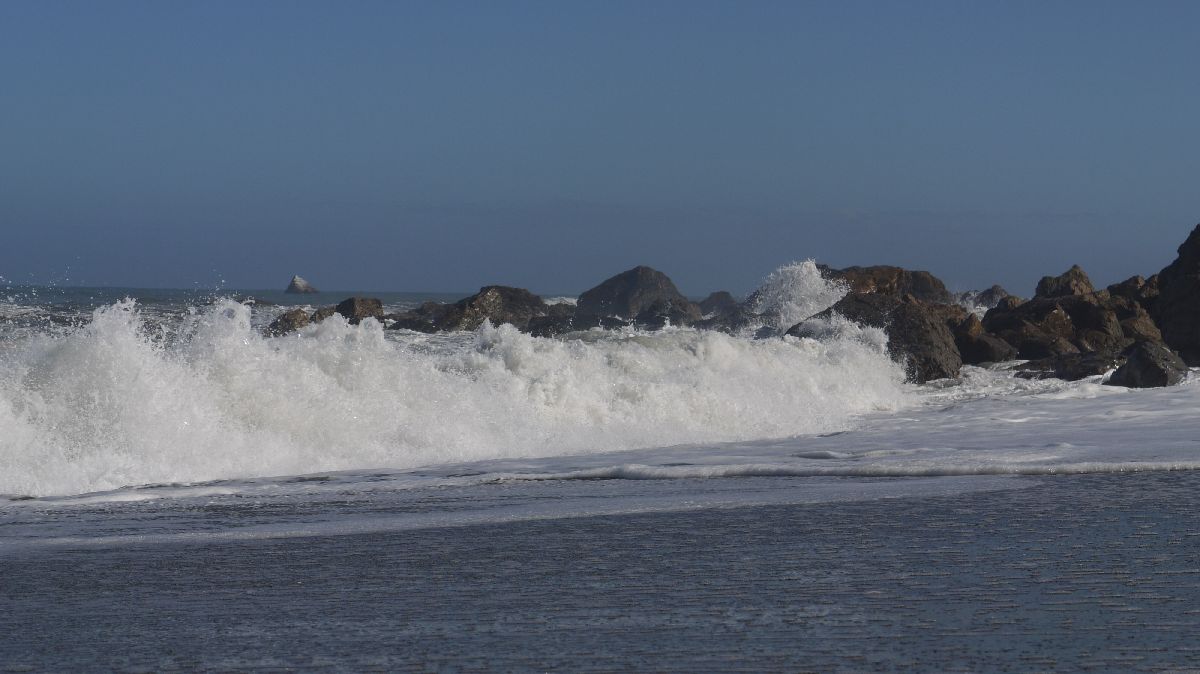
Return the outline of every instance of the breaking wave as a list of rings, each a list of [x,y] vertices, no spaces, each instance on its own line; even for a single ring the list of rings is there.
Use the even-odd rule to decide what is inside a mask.
[[[877,343],[856,338],[754,340],[698,331],[592,333],[576,340],[534,338],[507,326],[484,326],[472,334],[429,336],[386,330],[372,319],[353,327],[336,316],[294,335],[265,339],[252,322],[252,308],[228,301],[189,311],[176,326],[147,320],[134,300],[96,309],[89,323],[65,334],[41,334],[0,341],[0,493],[41,495],[79,493],[139,484],[181,482],[378,467],[403,468],[497,458],[536,457],[822,433],[846,429],[860,413],[904,407],[911,395],[900,370]],[[803,292],[837,293],[783,269],[772,282],[778,289],[795,277],[810,285],[789,295],[781,289],[763,300],[793,316],[829,301],[824,295],[804,306]]]

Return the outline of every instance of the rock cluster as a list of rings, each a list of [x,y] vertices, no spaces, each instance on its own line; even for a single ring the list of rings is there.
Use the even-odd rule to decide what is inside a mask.
[[[431,332],[474,330],[488,320],[495,325],[506,324],[545,338],[595,328],[688,326],[733,332],[756,328],[758,336],[814,337],[834,315],[885,331],[891,356],[904,363],[910,380],[918,383],[958,376],[962,366],[1020,361],[1018,377],[1078,379],[1113,372],[1109,384],[1133,387],[1174,385],[1186,376],[1188,366],[1200,366],[1200,229],[1198,225],[1178,251],[1178,259],[1149,279],[1137,276],[1098,291],[1082,268],[1074,266],[1061,275],[1042,277],[1032,300],[1021,300],[998,286],[955,296],[931,273],[890,266],[819,268],[827,279],[840,281],[849,291],[835,305],[797,324],[778,326],[780,314],[755,313],[753,297],[741,303],[726,291],[715,292],[697,304],[684,297],[666,274],[642,265],[611,277],[580,295],[577,305],[545,303],[540,297],[520,288],[493,285],[455,303],[428,302],[410,311],[386,315],[379,299],[355,297],[311,313],[296,309],[283,313],[264,331],[271,336],[284,335],[339,313],[351,324],[374,318],[395,329]],[[317,292],[299,277],[295,277],[287,292]],[[982,318],[968,311],[967,306],[988,308]]]

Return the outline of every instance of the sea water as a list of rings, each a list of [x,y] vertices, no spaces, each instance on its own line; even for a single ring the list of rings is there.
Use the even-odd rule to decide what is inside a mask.
[[[818,339],[785,337],[750,328],[738,335],[689,329],[585,331],[560,338],[532,337],[506,325],[484,325],[475,331],[429,335],[390,329],[372,318],[352,326],[338,315],[290,335],[265,337],[262,329],[283,310],[332,304],[348,293],[292,297],[281,293],[10,288],[0,294],[0,508],[12,515],[40,506],[182,498],[322,498],[321,494],[475,488],[479,484],[643,480],[638,496],[608,502],[559,500],[564,513],[603,512],[707,502],[720,480],[747,477],[831,478],[831,482],[788,497],[803,501],[839,490],[865,497],[886,488],[868,479],[893,476],[923,477],[904,490],[959,488],[979,476],[1178,470],[1200,468],[1200,388],[1194,375],[1175,388],[1132,390],[1104,385],[1102,376],[1075,382],[1019,379],[1003,366],[964,369],[961,378],[918,386],[905,383],[903,368],[887,355],[884,333],[834,319]],[[846,290],[825,280],[811,261],[774,271],[755,295],[756,306],[789,322],[831,306]],[[389,294],[383,296],[388,312],[451,296]],[[746,503],[777,502],[782,496],[751,491],[740,495]],[[656,486],[687,479],[691,492]]]

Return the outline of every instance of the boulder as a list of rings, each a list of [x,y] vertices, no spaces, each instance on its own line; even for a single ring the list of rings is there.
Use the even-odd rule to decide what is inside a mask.
[[[533,336],[544,337],[552,337],[595,328],[616,329],[629,326],[629,322],[617,318],[589,315],[579,315],[573,305],[550,305],[547,315],[532,318],[527,329]]]
[[[701,319],[701,309],[684,297],[665,274],[646,266],[639,266],[608,279],[579,296],[576,314],[580,316],[614,317],[628,319],[643,317],[647,320],[675,317],[672,323],[686,325]]]
[[[294,275],[285,290],[286,293],[295,294],[312,294],[321,292],[300,276]]]
[[[959,351],[964,364],[975,365],[1003,362],[1017,358],[1017,349],[1002,339],[985,331],[979,318],[971,313],[954,328],[955,343]]]
[[[1197,226],[1178,250],[1178,257],[1158,274],[1157,286],[1158,294],[1151,308],[1152,315],[1167,345],[1178,353],[1188,365],[1200,365],[1200,225]]]
[[[727,291],[718,291],[712,293],[698,304],[700,311],[704,317],[708,317],[716,315],[722,315],[733,312],[739,309],[740,305],[738,301]]]
[[[1018,377],[1029,379],[1059,378],[1068,381],[1076,381],[1087,377],[1105,374],[1114,368],[1120,362],[1120,358],[1112,354],[1092,353],[1073,353],[1060,355],[1028,362],[1016,368]]]
[[[308,313],[302,309],[293,309],[283,313],[273,320],[271,324],[266,328],[265,333],[268,336],[275,337],[290,333],[301,329],[308,325],[310,321]]]
[[[1017,347],[1021,358],[1033,360],[1079,352],[1116,354],[1138,341],[1159,341],[1157,330],[1145,309],[1131,300],[1102,291],[1087,294],[1037,298],[1023,303],[1010,302],[1008,297],[985,315],[982,322],[985,329]]]
[[[315,323],[320,322],[338,313],[336,306],[327,306],[325,307],[321,307],[314,311],[310,318],[310,322]]]
[[[1079,265],[1074,265],[1065,273],[1057,277],[1045,276],[1038,283],[1035,295],[1036,298],[1049,298],[1070,295],[1081,295],[1095,292],[1095,289],[1087,275]]]
[[[827,319],[835,312],[854,322],[883,329],[889,338],[888,349],[893,358],[904,362],[909,380],[918,383],[957,376],[962,366],[962,361],[946,319],[949,309],[924,303],[910,295],[899,297],[888,294],[851,292],[831,308],[813,317]],[[809,327],[802,322],[791,327],[786,334],[799,337],[810,336]]]
[[[864,267],[856,266],[838,270],[822,265],[821,269],[826,278],[842,281],[848,285],[850,292],[863,294],[876,293],[897,296],[911,295],[923,302],[949,304],[954,303],[954,298],[946,288],[943,282],[927,271],[912,271],[897,267],[884,265]]]
[[[479,292],[454,304],[440,327],[444,330],[475,330],[487,319],[494,325],[511,324],[520,330],[527,330],[531,319],[548,314],[548,307],[540,297],[525,289],[493,285],[481,288]]]
[[[1150,342],[1141,342],[1134,347],[1124,365],[1117,369],[1106,383],[1111,385],[1138,388],[1158,387],[1174,385],[1180,383],[1188,373],[1187,365],[1180,356],[1163,345]]]
[[[382,321],[384,314],[381,300],[373,298],[354,297],[344,300],[335,307],[336,313],[340,314],[351,324],[357,324],[367,318],[373,318]]]
[[[574,308],[569,305],[546,305],[541,298],[525,289],[494,285],[481,288],[479,292],[452,304],[428,302],[410,311],[387,316],[392,322],[390,327],[394,329],[406,329],[423,332],[474,330],[488,320],[494,325],[511,324],[521,330],[528,330],[533,319],[549,315],[553,312],[574,313]]]

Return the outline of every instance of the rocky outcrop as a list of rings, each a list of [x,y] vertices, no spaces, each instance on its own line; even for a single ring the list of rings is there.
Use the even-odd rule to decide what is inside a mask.
[[[986,331],[977,315],[971,314],[956,325],[953,330],[956,345],[964,364],[975,365],[1004,362],[1017,359],[1017,349],[1004,340]]]
[[[844,269],[833,269],[821,264],[820,269],[826,277],[846,283],[852,293],[868,294],[873,293],[902,297],[909,294],[922,302],[949,304],[954,303],[954,298],[941,280],[926,271],[915,271],[892,266],[849,267]]]
[[[267,336],[275,337],[297,331],[303,328],[309,324],[310,320],[309,314],[303,309],[292,309],[278,316],[264,331]]]
[[[1107,373],[1121,362],[1121,358],[1113,354],[1097,353],[1072,353],[1028,362],[1016,368],[1018,377],[1033,379],[1055,378],[1070,381],[1074,381]]]
[[[1117,354],[1135,342],[1159,341],[1157,329],[1145,310],[1136,302],[1101,291],[1080,295],[1061,295],[1053,297],[1042,297],[1018,304],[1005,301],[987,313],[982,321],[983,327],[1016,347],[1022,359],[1036,360],[1077,353]]]
[[[569,305],[546,305],[540,297],[524,289],[493,285],[481,288],[476,294],[452,304],[428,302],[411,311],[387,316],[393,321],[391,327],[395,329],[407,329],[422,332],[473,330],[479,327],[486,319],[494,325],[511,324],[521,330],[528,330],[532,320],[553,314],[562,315],[573,314],[574,308]]]
[[[910,295],[899,297],[889,294],[852,292],[829,309],[816,315],[816,319],[830,319],[834,312],[859,324],[883,329],[889,338],[888,349],[893,358],[904,362],[909,380],[919,383],[957,376],[963,363],[955,342],[955,338],[947,324],[947,317],[953,310],[947,306],[929,305]],[[812,336],[811,327],[802,322],[790,328],[786,334],[799,337]],[[958,307],[952,307],[959,311],[966,312]]]
[[[481,288],[479,292],[454,304],[452,309],[442,323],[442,330],[475,330],[486,320],[494,325],[511,324],[521,330],[527,330],[531,318],[547,315],[548,307],[540,297],[525,289],[494,285]]]
[[[318,293],[319,291],[300,276],[294,275],[284,292],[291,294],[309,294]]]
[[[318,323],[338,313],[336,306],[324,306],[326,307],[321,307],[315,310],[310,317],[310,322],[314,323]]]
[[[1158,295],[1152,306],[1153,316],[1168,346],[1178,352],[1186,363],[1193,366],[1200,365],[1200,225],[1197,225],[1186,240],[1178,249],[1178,257],[1158,274]]]
[[[1095,289],[1086,273],[1077,265],[1073,265],[1068,271],[1057,277],[1046,276],[1039,281],[1035,294],[1035,298],[1051,298],[1072,295],[1083,295],[1093,293]]]
[[[353,297],[342,301],[335,308],[336,313],[340,314],[351,324],[357,324],[368,318],[373,318],[382,322],[384,314],[381,300],[373,298]]]
[[[718,291],[712,293],[698,304],[700,310],[703,316],[707,317],[719,315],[724,315],[736,311],[740,307],[740,303],[728,291]]]
[[[669,321],[674,325],[689,325],[702,317],[700,308],[683,296],[666,274],[645,266],[639,266],[610,278],[579,296],[576,312],[578,316],[611,317],[630,319],[643,324],[652,324],[662,321]]]
[[[1170,386],[1180,383],[1188,373],[1187,365],[1180,356],[1163,345],[1149,342],[1142,342],[1135,346],[1122,366],[1116,370],[1106,383],[1112,385],[1139,388]]]

